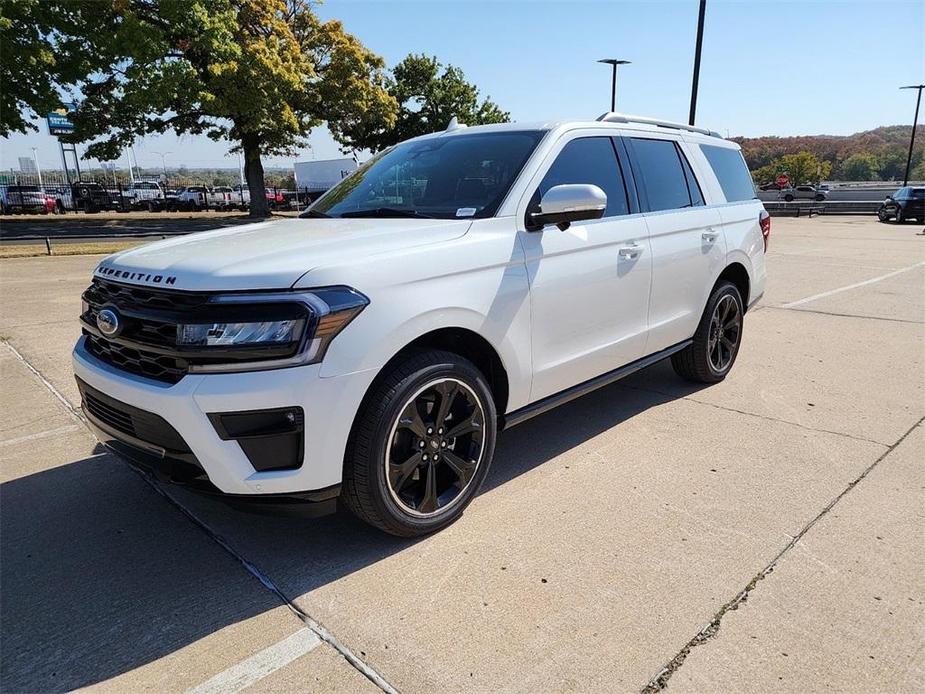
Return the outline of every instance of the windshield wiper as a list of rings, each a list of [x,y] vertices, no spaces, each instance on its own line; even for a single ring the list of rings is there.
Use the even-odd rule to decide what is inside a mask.
[[[325,213],[312,209],[308,209],[298,216],[305,218],[310,218],[308,217],[317,218],[328,218],[331,216]]]
[[[434,217],[412,209],[406,209],[383,207],[351,211],[341,213],[339,217],[346,218],[352,218],[373,217],[424,218],[431,219]]]

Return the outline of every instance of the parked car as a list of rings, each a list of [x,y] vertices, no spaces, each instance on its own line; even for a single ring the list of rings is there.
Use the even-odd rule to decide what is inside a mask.
[[[416,536],[443,528],[461,515],[489,471],[498,432],[668,357],[679,376],[706,385],[724,380],[735,362],[744,335],[744,315],[762,296],[766,280],[765,257],[771,226],[737,144],[702,128],[607,113],[597,121],[457,127],[397,144],[331,189],[299,218],[222,229],[132,248],[102,260],[83,296],[82,331],[72,357],[84,411],[104,442],[160,477],[241,505],[289,511],[297,501],[315,513],[330,512],[339,501],[370,524],[395,535]]]
[[[249,186],[239,184],[232,187],[237,204],[245,207],[250,204],[250,195]]]
[[[77,210],[89,213],[123,209],[118,194],[114,197],[108,190],[97,182],[77,181],[71,185],[70,195],[72,204]]]
[[[197,211],[210,206],[209,196],[210,192],[207,186],[194,185],[179,188],[175,197],[177,207],[182,210],[193,211]]]
[[[45,195],[38,186],[28,185],[0,185],[0,213],[4,214],[25,213],[36,213],[47,214],[48,210],[46,206]]]
[[[220,209],[227,209],[236,206],[237,200],[232,188],[228,186],[216,186],[211,189],[210,194],[210,206]]]
[[[131,208],[137,210],[142,209],[152,212],[160,211],[164,209],[166,204],[165,194],[158,183],[147,181],[136,181],[123,188],[123,196]]]
[[[907,186],[900,189],[886,198],[878,210],[878,219],[882,222],[886,222],[892,218],[898,223],[913,219],[920,223],[925,222],[925,187],[917,187]]]
[[[810,185],[802,185],[798,186],[781,189],[780,196],[782,199],[788,202],[795,200],[813,200],[819,202],[823,201],[827,199],[828,192]]]

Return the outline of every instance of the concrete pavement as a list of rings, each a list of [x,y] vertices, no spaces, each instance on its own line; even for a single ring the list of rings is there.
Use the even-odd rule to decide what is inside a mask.
[[[184,690],[240,682],[259,690],[550,691],[729,691],[913,690],[924,688],[925,611],[922,420],[925,410],[925,244],[914,226],[881,225],[865,218],[774,219],[766,298],[746,319],[746,341],[730,378],[708,389],[683,383],[663,363],[503,434],[483,492],[454,527],[419,541],[398,540],[373,531],[344,513],[310,522],[245,515],[179,489],[157,487],[96,446],[70,408],[79,404],[66,355],[77,334],[79,296],[98,257],[41,258],[0,261],[3,425],[0,429],[0,575],[2,582],[0,685],[5,692],[75,688]]]

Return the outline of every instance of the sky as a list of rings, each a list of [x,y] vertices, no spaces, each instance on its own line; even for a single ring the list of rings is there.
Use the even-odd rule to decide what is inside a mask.
[[[426,2],[330,0],[316,9],[322,19],[338,19],[368,47],[383,57],[390,68],[411,52],[429,54],[463,69],[467,77],[519,122],[596,117],[610,108],[610,66],[595,63],[598,59],[612,57],[633,61],[618,73],[617,111],[687,122],[699,0],[634,2],[534,2],[520,1],[472,2],[433,0]],[[813,0],[765,2],[707,1],[696,124],[733,136],[849,134],[883,125],[912,124],[916,92],[897,87],[925,82],[925,0],[836,2]],[[227,155],[228,144],[214,142],[205,137],[163,135],[139,140],[134,149],[140,166],[159,167],[162,158],[153,152],[170,152],[167,164],[194,167],[237,167],[237,158]],[[40,167],[60,168],[57,140],[49,136],[43,121],[39,133],[0,140],[0,167],[7,170],[36,146]],[[343,156],[325,129],[318,129],[296,160],[323,159]],[[270,158],[264,165],[290,166],[292,158]]]

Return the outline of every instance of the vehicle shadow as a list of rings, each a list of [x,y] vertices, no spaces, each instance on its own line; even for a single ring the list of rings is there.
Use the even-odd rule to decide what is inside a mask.
[[[122,462],[106,453],[0,484],[0,579],[3,589],[0,652],[0,688],[4,691],[63,691],[96,684],[158,660],[224,628],[277,607],[281,603],[238,563]],[[344,512],[314,520],[251,515],[174,487],[164,490],[262,572],[291,599],[371,565],[413,545],[416,540],[399,539],[378,532]],[[656,365],[644,376],[653,390],[614,384],[501,434],[492,470],[482,489],[483,495],[639,413],[697,390],[676,378],[665,365]]]

